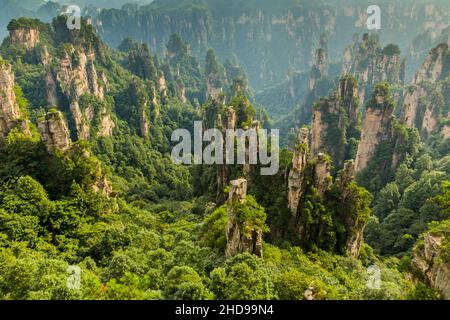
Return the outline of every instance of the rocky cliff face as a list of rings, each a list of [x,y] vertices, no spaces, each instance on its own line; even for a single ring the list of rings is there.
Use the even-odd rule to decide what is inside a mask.
[[[365,101],[367,94],[371,92],[372,87],[378,82],[399,83],[403,76],[405,67],[400,58],[400,49],[395,45],[389,45],[382,49],[377,36],[373,35],[364,34],[362,40],[355,39],[352,46],[348,47],[344,52],[343,73],[353,75],[358,79],[360,86],[360,97],[361,101]]]
[[[149,140],[150,126],[150,121],[149,117],[147,113],[147,109],[145,108],[144,107],[141,111],[140,120],[140,131],[141,137],[147,140],[148,138]]]
[[[88,159],[92,168],[88,175],[93,179],[86,187],[91,189],[95,192],[100,193],[109,198],[109,197],[113,196],[113,191],[111,186],[104,171],[101,163],[97,158],[93,157],[91,151],[86,147],[72,143],[69,130],[63,115],[60,111],[52,109],[48,112],[44,118],[39,120],[38,127],[40,133],[41,139],[45,146],[49,154],[54,155],[61,151],[65,157],[74,157],[82,161]]]
[[[450,67],[450,60],[449,45],[445,43],[441,43],[428,54],[428,55],[417,73],[414,78],[414,83],[417,84],[426,81],[435,82],[440,80],[444,80],[448,75]]]
[[[207,98],[209,97],[213,99],[213,100],[217,100],[223,92],[223,88],[215,83],[214,79],[208,78],[206,82],[206,91],[205,95]]]
[[[363,119],[361,137],[358,147],[355,166],[356,168],[356,173],[364,169],[372,158],[378,145],[381,143],[388,143],[392,135],[392,115],[394,108],[394,106],[387,93],[388,87],[386,86],[379,86],[374,92],[371,101],[368,103],[366,112]]]
[[[292,213],[294,217],[296,216],[299,203],[303,190],[304,169],[306,168],[307,162],[309,139],[309,130],[305,128],[301,128],[298,132],[294,147],[293,157],[292,164],[292,168],[289,173],[288,182],[288,206]]]
[[[64,55],[59,62],[59,69],[56,77],[63,93],[69,100],[76,100],[86,93],[90,93],[99,98],[103,98],[104,94],[103,89],[98,82],[98,76],[94,64],[95,56],[95,52],[92,50],[85,52],[72,46],[65,51]]]
[[[10,30],[10,36],[11,42],[12,44],[24,47],[26,50],[30,50],[36,47],[40,40],[40,31],[36,29],[30,28],[16,28],[18,29],[14,29]]]
[[[159,80],[158,82],[159,86],[159,90],[161,98],[166,98],[167,96],[167,83],[163,72],[161,72],[159,76]]]
[[[314,166],[314,183],[318,190],[319,194],[323,195],[330,187],[332,182],[331,171],[331,162],[329,158],[323,153],[319,153],[317,156],[315,165]]]
[[[448,45],[443,43],[431,50],[419,70],[415,75],[413,83],[406,88],[403,96],[401,116],[401,122],[410,128],[418,128],[423,137],[428,137],[439,130],[441,121],[449,117],[445,112],[446,99],[449,100],[448,85],[445,80],[450,76],[450,53]]]
[[[346,209],[346,213],[343,218],[343,222],[346,229],[347,238],[345,245],[346,252],[353,257],[358,257],[363,243],[363,233],[365,225],[367,221],[353,214],[352,210]],[[354,192],[352,188],[352,184],[355,179],[355,162],[352,160],[346,162],[343,169],[340,173],[337,181],[338,189],[341,193],[343,206],[346,206],[346,203],[352,202],[352,197],[354,197]]]
[[[313,65],[309,81],[309,89],[312,90],[315,88],[317,79],[319,79],[327,74],[328,70],[328,55],[326,47],[325,46],[316,50],[314,56],[313,61]]]
[[[439,289],[444,299],[449,300],[450,298],[450,262],[442,259],[441,254],[441,249],[445,236],[441,233],[437,233],[429,232],[424,235],[423,245],[415,248],[413,252],[412,265],[419,270],[422,275],[425,282],[432,287]]]
[[[311,148],[313,156],[322,152],[330,155],[336,167],[341,168],[346,157],[346,147],[348,139],[352,138],[357,138],[358,132],[359,101],[358,94],[358,85],[355,79],[349,76],[346,76],[340,79],[337,91],[327,98],[320,99],[315,105],[313,109],[312,132]]]
[[[28,127],[26,120],[21,120],[21,116],[19,108],[14,91],[14,75],[11,69],[11,65],[8,64],[0,60],[0,141],[4,139],[13,128],[20,124],[24,132],[29,132]]]
[[[244,179],[232,180],[227,204],[228,220],[226,227],[226,237],[227,241],[226,250],[226,256],[232,256],[239,253],[247,252],[262,257],[263,253],[262,246],[262,230],[257,226],[250,224],[246,221],[240,221],[238,216],[239,212],[236,212],[236,203],[245,204],[247,193],[247,181]]]
[[[68,150],[71,146],[71,142],[69,130],[67,125],[61,112],[56,110],[47,113],[44,119],[41,119],[38,124],[38,128],[41,136],[41,140],[43,141],[49,153],[54,154],[58,150],[63,152]]]

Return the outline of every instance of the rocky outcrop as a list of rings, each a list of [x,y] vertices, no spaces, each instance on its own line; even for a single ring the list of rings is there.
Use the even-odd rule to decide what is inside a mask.
[[[7,135],[12,128],[17,124],[17,120],[20,118],[20,114],[14,91],[14,75],[11,69],[11,66],[3,62],[0,62],[0,133],[3,138]]]
[[[428,54],[428,55],[414,78],[414,83],[418,84],[425,81],[435,82],[440,80],[444,80],[448,75],[449,70],[450,66],[450,58],[449,45],[445,43],[441,43]]]
[[[366,112],[364,116],[362,127],[361,138],[358,147],[355,166],[357,173],[364,169],[372,158],[378,145],[384,142],[388,142],[392,135],[392,115],[394,108],[394,106],[388,94],[388,85],[379,85],[374,92],[371,101],[368,103]]]
[[[439,121],[441,117],[439,113],[434,109],[432,107],[427,107],[423,116],[422,127],[420,128],[423,133],[428,137],[439,127]]]
[[[444,126],[442,130],[442,135],[444,140],[450,139],[450,125],[448,124],[444,125]]]
[[[111,137],[113,134],[113,129],[115,128],[115,124],[113,120],[112,119],[111,115],[105,107],[101,112],[100,117],[100,124],[98,129],[98,133],[97,133],[99,137]]]
[[[76,126],[78,140],[90,140],[90,123],[94,117],[94,113],[92,108],[86,108],[82,113],[79,103],[75,101],[71,103],[70,108],[74,122]]]
[[[292,168],[289,173],[288,182],[288,206],[291,210],[293,216],[296,216],[301,196],[303,192],[304,172],[307,164],[309,132],[308,128],[303,128],[298,131],[298,133],[294,148],[292,164]]]
[[[216,126],[222,133],[222,140],[225,146],[226,136],[226,130],[229,129],[233,130],[237,128],[237,115],[235,110],[233,106],[227,106],[225,116],[223,117],[219,114],[216,120]],[[217,167],[217,173],[216,177],[217,181],[217,201],[222,203],[225,199],[223,193],[225,186],[229,184],[230,176],[230,167],[225,164],[218,164]],[[223,155],[224,157],[227,155]]]
[[[184,84],[183,81],[179,80],[181,81],[177,81],[176,86],[177,84],[177,92],[178,98],[182,103],[186,103],[187,101],[186,93],[186,89]]]
[[[146,108],[143,108],[141,112],[140,119],[140,131],[141,137],[145,139],[146,141],[149,137],[150,131],[150,120],[148,116]]]
[[[209,97],[214,100],[216,100],[220,97],[223,92],[223,88],[221,87],[217,87],[214,81],[214,79],[207,79],[206,84],[206,94],[205,94],[207,98]]]
[[[405,90],[401,118],[402,123],[409,127],[415,127],[416,123],[417,112],[421,105],[425,104],[425,101],[428,97],[427,93],[423,87],[417,86],[412,85]]]
[[[322,196],[325,192],[325,191],[329,189],[332,183],[331,170],[331,162],[330,158],[323,153],[319,153],[317,156],[315,165],[314,166],[314,183],[318,190]]]
[[[114,195],[114,193],[112,187],[109,182],[106,175],[105,174],[102,170],[100,164],[98,164],[99,175],[100,177],[92,186],[92,190],[97,193],[100,193],[106,197],[109,198]]]
[[[92,50],[85,52],[72,46],[66,50],[64,57],[59,60],[59,70],[57,74],[57,80],[60,86],[62,92],[71,101],[76,100],[86,93],[89,93],[101,99],[104,95],[104,88],[99,84],[98,77],[94,64],[95,56],[95,52]]]
[[[99,101],[103,100],[107,83],[107,79],[104,73],[96,71],[94,62],[96,58],[95,50],[76,47],[69,45],[65,50],[63,57],[59,61],[59,67],[54,77],[50,71],[47,75],[47,94],[49,103],[55,104],[54,102],[58,100],[56,93],[58,89],[66,98],[70,103],[70,108],[77,132],[78,139],[89,140],[91,136],[91,124],[94,118],[99,118],[98,136],[111,136],[115,125],[106,109],[102,108],[96,113],[93,106],[84,104],[82,105],[80,99],[85,95],[90,95]]]
[[[56,109],[51,109],[44,118],[38,121],[38,128],[43,142],[49,154],[54,155],[61,151],[65,157],[77,159],[79,161],[89,161],[91,170],[88,175],[92,178],[86,187],[97,193],[101,193],[108,198],[114,194],[111,186],[104,171],[101,163],[97,158],[92,156],[90,149],[83,145],[77,144],[72,144],[68,127],[62,113]]]
[[[359,108],[358,85],[355,79],[345,75],[339,82],[338,90],[329,97],[320,99],[315,105],[313,111],[311,148],[312,154],[316,155],[322,152],[330,155],[336,167],[341,168],[346,156],[346,150],[347,140],[352,137],[357,138],[358,130],[358,116]]]
[[[342,73],[354,75],[358,80],[360,89],[359,92],[361,101],[365,101],[366,96],[375,84],[380,82],[399,83],[403,77],[405,67],[400,58],[400,51],[397,46],[391,44],[382,49],[377,36],[373,35],[364,34],[361,42],[355,40],[352,46],[348,47],[344,53],[344,59]]]
[[[28,28],[16,28],[18,29],[14,29],[10,30],[10,35],[11,43],[25,48],[26,50],[30,50],[36,47],[40,40],[40,32],[38,29]]]
[[[242,221],[239,216],[239,212],[236,205],[241,204],[245,204],[247,193],[247,180],[241,178],[237,180],[231,181],[229,196],[227,206],[228,219],[225,232],[227,241],[226,248],[226,255],[227,257],[246,252],[262,257],[263,253],[262,242],[262,237],[263,233],[260,227],[254,225],[248,221]]]
[[[165,77],[163,72],[160,72],[158,84],[159,84],[159,91],[161,98],[166,98],[167,96],[167,85]]]
[[[52,110],[46,114],[45,118],[40,120],[38,124],[38,128],[41,136],[41,139],[45,145],[46,148],[49,153],[54,154],[56,150],[62,151],[66,151],[70,148],[71,144],[70,134],[67,125],[61,112],[56,110]]]
[[[325,48],[320,48],[315,51],[313,62],[313,65],[310,76],[309,83],[309,89],[313,91],[316,85],[316,81],[328,73],[328,56],[327,49]]]
[[[342,217],[343,224],[346,230],[345,252],[349,255],[356,258],[359,256],[360,250],[363,243],[363,233],[367,220],[363,219],[350,210],[347,206],[348,203],[352,203],[352,197],[354,196],[354,192],[352,185],[355,179],[355,162],[352,160],[346,162],[343,169],[340,173],[337,180],[338,189],[341,195],[341,199],[342,206],[346,208],[345,213]]]
[[[14,75],[11,69],[11,65],[10,65],[0,59],[0,141],[4,139],[8,134],[10,130],[20,125],[25,133],[29,133],[28,125],[26,120],[21,119],[21,116],[19,106],[17,103],[15,94],[14,89],[15,82],[14,81]]]
[[[450,262],[443,260],[441,255],[442,247],[445,237],[442,233],[429,232],[424,235],[423,244],[415,248],[413,252],[412,264],[420,273],[422,277],[422,280],[432,287],[439,289],[444,299],[450,300]]]
[[[426,138],[438,131],[441,121],[446,118],[445,109],[446,99],[448,99],[448,84],[441,80],[447,79],[450,75],[450,52],[447,44],[442,43],[430,51],[424,62],[415,76],[412,84],[405,89],[400,121],[409,128],[418,128],[422,136]]]

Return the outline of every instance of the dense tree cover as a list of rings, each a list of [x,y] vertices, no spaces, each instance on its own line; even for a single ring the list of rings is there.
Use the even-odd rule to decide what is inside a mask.
[[[366,230],[366,240],[378,251],[383,254],[397,254],[402,255],[411,249],[421,233],[426,229],[428,224],[433,221],[439,221],[448,218],[448,211],[442,209],[433,201],[434,197],[442,197],[439,199],[447,199],[448,193],[443,193],[444,186],[448,185],[449,169],[449,156],[433,161],[429,154],[425,153],[414,161],[411,159],[400,165],[395,174],[395,179],[380,190],[374,200],[373,216]]]

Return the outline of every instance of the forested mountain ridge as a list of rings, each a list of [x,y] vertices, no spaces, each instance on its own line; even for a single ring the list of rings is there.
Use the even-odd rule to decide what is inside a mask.
[[[93,26],[83,19],[81,30],[67,30],[65,17],[59,16],[49,24],[29,19],[12,20],[8,27],[10,35],[1,46],[0,81],[0,248],[0,298],[8,299],[386,299],[447,297],[448,289],[435,274],[446,274],[448,194],[444,180],[448,180],[447,140],[435,131],[422,142],[418,130],[398,123],[391,117],[396,105],[389,84],[376,81],[366,89],[367,102],[362,120],[358,79],[350,75],[342,76],[328,98],[319,90],[324,52],[319,50],[308,83],[315,106],[309,111],[313,119],[311,129],[297,129],[286,149],[280,150],[280,171],[274,176],[260,176],[259,166],[223,165],[176,166],[170,159],[171,133],[176,127],[192,130],[193,120],[203,120],[205,127],[231,128],[266,127],[270,124],[265,112],[252,104],[246,77],[240,65],[231,59],[222,65],[210,49],[200,62],[191,52],[189,43],[175,33],[168,38],[165,56],[156,55],[144,44],[126,38],[115,51],[103,43]],[[415,234],[400,238],[410,241],[400,248],[399,257],[378,257],[378,253],[386,254],[376,240],[390,241],[389,224],[382,226],[384,215],[403,218],[404,206],[425,216]],[[368,165],[396,168],[402,188],[390,207],[384,209],[382,201],[374,200],[377,222],[370,214],[372,196],[361,184],[383,200],[382,189],[393,177],[382,173],[369,179],[355,174]],[[438,221],[429,232],[440,242],[430,257],[430,235],[415,245],[412,262],[408,261],[415,240],[431,220]],[[68,265],[80,266],[82,275],[81,288],[76,290],[66,287]],[[367,267],[374,264],[381,270],[381,290],[365,286],[370,277]],[[363,241],[364,226],[372,223],[368,236],[376,251]],[[423,190],[420,203],[410,198],[423,186],[430,186],[431,190]],[[431,72],[433,82],[445,81],[449,77]],[[388,132],[380,136],[372,124],[379,124]],[[376,150],[386,142],[394,146],[386,152]],[[431,183],[414,185],[417,175]],[[428,65],[434,66],[438,60],[434,54]],[[389,236],[377,238],[377,232],[387,232]],[[424,65],[422,79],[430,74]],[[399,155],[393,167],[392,162],[395,152]],[[445,130],[445,122],[436,127]],[[365,135],[375,137],[364,142]],[[414,274],[414,281],[404,274]]]
[[[193,53],[204,53],[209,47],[214,48],[220,58],[228,57],[234,54],[245,68],[253,87],[259,89],[284,79],[290,67],[299,71],[307,71],[312,62],[311,53],[317,45],[322,34],[326,34],[330,39],[329,46],[330,56],[339,56],[351,40],[354,33],[364,33],[367,7],[372,3],[357,1],[329,1],[319,2],[283,0],[279,1],[257,1],[253,2],[237,0],[229,1],[208,0],[200,1],[173,1],[161,0],[140,8],[129,6],[120,10],[113,9],[101,11],[96,18],[99,32],[110,45],[117,46],[124,37],[133,36],[140,41],[148,44],[152,51],[163,53],[165,44],[172,33],[178,33],[192,45]],[[386,44],[396,42],[405,53],[414,39],[410,37],[431,29],[436,33],[448,26],[450,14],[444,2],[438,1],[428,4],[418,1],[390,1],[388,5],[382,5],[383,27],[382,42]],[[421,53],[421,59],[429,48]]]

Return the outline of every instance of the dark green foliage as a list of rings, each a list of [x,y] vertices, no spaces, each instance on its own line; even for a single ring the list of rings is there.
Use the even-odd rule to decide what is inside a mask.
[[[431,221],[440,221],[448,217],[445,206],[440,208],[433,199],[446,199],[445,188],[449,173],[448,167],[446,171],[445,162],[439,161],[431,161],[430,156],[426,154],[417,159],[414,163],[403,163],[396,171],[394,181],[388,184],[379,192],[375,198],[373,211],[377,218],[371,221],[366,230],[366,239],[372,247],[383,254],[395,254],[402,255],[410,250],[420,235]]]
[[[399,47],[397,45],[393,44],[390,44],[385,47],[384,47],[382,51],[383,55],[393,56],[396,55],[400,55],[401,52]]]

